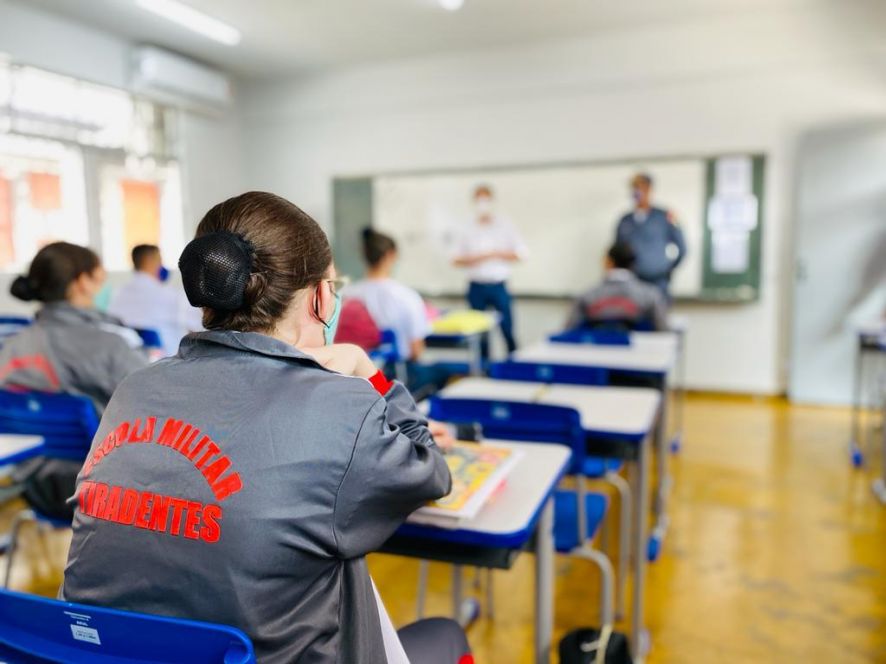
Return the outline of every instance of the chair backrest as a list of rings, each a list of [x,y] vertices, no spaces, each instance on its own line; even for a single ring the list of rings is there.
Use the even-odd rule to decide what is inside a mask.
[[[629,346],[631,342],[630,335],[630,331],[625,329],[614,329],[587,327],[580,327],[574,329],[565,331],[549,336],[549,341],[557,343],[582,343],[598,345],[621,346]]]
[[[0,340],[7,338],[16,334],[23,329],[31,325],[33,320],[24,317],[16,316],[0,316]]]
[[[458,424],[478,424],[482,427],[484,437],[510,440],[558,443],[568,445],[572,451],[571,467],[581,468],[586,452],[585,438],[578,412],[574,409],[562,406],[497,400],[439,397],[431,397],[429,417],[436,420]]]
[[[30,434],[43,436],[45,441],[45,456],[81,460],[85,458],[98,427],[98,417],[93,403],[87,397],[65,394],[54,394],[38,392],[19,392],[0,389],[0,433]]]
[[[148,328],[135,328],[135,331],[141,339],[145,348],[150,349],[162,349],[163,347],[162,339],[160,334],[157,330]]]
[[[382,329],[380,332],[380,340],[378,345],[371,351],[370,355],[380,358],[387,362],[397,362],[401,360],[397,338],[395,331],[391,329]]]
[[[252,664],[256,661],[251,641],[242,631],[231,627],[188,620],[141,614],[83,605],[3,590],[0,594],[0,658],[4,661],[28,661],[89,662],[95,664],[127,662],[136,663]]]
[[[605,368],[576,365],[511,361],[490,364],[489,375],[493,379],[512,380],[531,382],[572,384],[600,386],[609,385],[609,373]]]

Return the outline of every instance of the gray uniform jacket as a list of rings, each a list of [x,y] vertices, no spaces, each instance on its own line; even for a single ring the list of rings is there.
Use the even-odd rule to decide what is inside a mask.
[[[77,308],[63,301],[44,305],[37,313],[33,324],[4,341],[0,353],[0,384],[7,386],[12,385],[34,390],[75,394],[90,397],[99,413],[103,411],[117,385],[130,373],[145,366],[148,360],[141,352],[131,349],[120,335],[111,330],[120,322],[96,310]]]
[[[668,212],[661,208],[651,207],[643,221],[639,220],[635,212],[628,213],[621,218],[617,226],[616,241],[625,242],[631,246],[636,256],[636,262],[632,270],[643,280],[657,285],[666,293],[671,273],[684,258],[686,251],[685,241],[682,231],[671,219]],[[673,260],[666,255],[666,247],[670,244],[674,244],[679,252]]]
[[[449,470],[410,394],[396,382],[382,398],[367,380],[332,373],[293,347],[262,334],[212,331],[186,336],[178,353],[124,379],[110,402],[78,480],[74,532],[61,595],[70,601],[234,625],[251,636],[260,662],[377,664],[386,662],[378,613],[364,556],[384,543],[415,508],[450,491]]]
[[[632,322],[644,321],[652,324],[654,330],[667,330],[667,306],[664,296],[657,287],[639,280],[631,271],[623,269],[612,269],[608,273],[602,283],[583,294],[576,301],[567,323],[567,328],[570,329],[602,321],[613,320]]]

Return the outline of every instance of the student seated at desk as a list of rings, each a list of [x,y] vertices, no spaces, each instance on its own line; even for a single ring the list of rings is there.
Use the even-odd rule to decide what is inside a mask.
[[[178,353],[132,375],[120,385],[108,406],[78,481],[73,538],[61,593],[66,600],[236,626],[252,639],[260,662],[391,664],[411,664],[457,664],[470,661],[465,637],[457,623],[442,619],[408,625],[397,638],[368,573],[365,555],[381,546],[417,507],[450,491],[449,469],[422,414],[402,384],[389,382],[357,346],[332,344],[340,303],[330,246],[318,224],[296,206],[270,193],[250,192],[223,202],[207,212],[179,262],[188,300],[203,309],[205,331],[186,336]]]
[[[147,365],[147,360],[141,352],[130,347],[120,332],[119,322],[95,309],[92,304],[105,279],[105,273],[96,254],[87,248],[62,241],[44,246],[35,256],[26,275],[17,277],[11,285],[11,294],[21,300],[42,302],[33,323],[5,340],[0,351],[0,386],[6,389],[69,393],[88,397],[101,414],[118,384],[130,373]],[[71,496],[81,463],[41,458],[26,463],[16,469],[14,477],[24,485],[25,499],[44,513],[59,518],[71,517],[72,511],[61,498],[52,500],[49,496]]]
[[[604,265],[605,274],[603,281],[583,294],[577,299],[567,322],[567,329],[593,326],[609,322],[616,322],[630,325],[651,324],[655,330],[667,330],[667,304],[660,290],[654,285],[641,281],[631,270],[635,260],[634,250],[626,243],[616,243],[608,250]]]
[[[367,227],[363,232],[363,252],[367,267],[366,277],[344,289],[343,296],[349,305],[356,299],[364,305],[377,330],[391,329],[396,337],[399,357],[406,362],[409,389],[418,398],[434,392],[445,384],[450,377],[448,373],[433,366],[420,364],[419,360],[425,349],[425,339],[431,332],[431,326],[426,306],[418,292],[392,278],[392,273],[398,257],[397,247],[393,238]],[[349,340],[356,340],[355,326],[351,324],[359,314],[352,309],[347,312],[349,319],[342,322],[348,326]]]
[[[108,313],[120,319],[124,324],[137,329],[154,329],[159,333],[165,355],[174,355],[183,336],[189,332],[201,329],[199,310],[191,306],[177,289],[163,282],[161,276],[164,271],[161,253],[157,246],[144,244],[133,248],[131,256],[135,272],[132,279],[114,292],[108,308]]]

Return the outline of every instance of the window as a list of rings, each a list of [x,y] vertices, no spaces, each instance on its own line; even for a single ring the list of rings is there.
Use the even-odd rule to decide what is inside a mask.
[[[174,116],[171,110],[115,89],[0,60],[0,271],[22,271],[40,247],[57,239],[88,245],[99,251],[108,270],[127,270],[131,268],[129,256],[132,246],[141,243],[158,244],[169,260],[177,256],[184,245],[180,173],[174,147]]]

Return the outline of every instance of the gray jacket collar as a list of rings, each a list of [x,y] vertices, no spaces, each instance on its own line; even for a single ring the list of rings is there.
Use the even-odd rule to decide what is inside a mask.
[[[118,325],[123,325],[117,318],[108,315],[96,309],[91,309],[76,307],[65,301],[46,303],[35,314],[36,320],[42,323],[79,324],[87,323],[96,325],[107,323]]]
[[[292,360],[320,368],[326,369],[312,357],[284,342],[261,333],[211,330],[189,334],[183,338],[180,345],[179,354],[183,358],[199,356],[214,351],[228,351],[232,349],[237,351],[254,353],[277,359]]]

